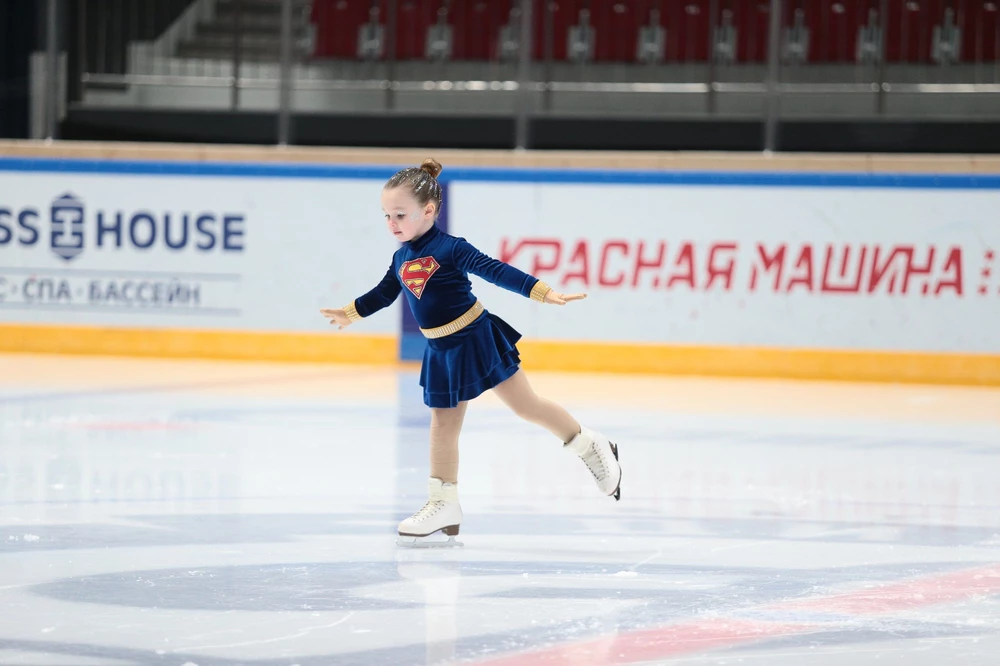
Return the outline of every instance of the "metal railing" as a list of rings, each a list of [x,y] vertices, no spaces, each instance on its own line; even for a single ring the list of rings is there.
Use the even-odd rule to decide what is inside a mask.
[[[364,99],[386,111],[400,110],[400,98],[447,93],[430,107],[452,104],[455,96],[502,95],[508,112],[516,117],[516,145],[530,147],[529,119],[593,98],[616,98],[623,110],[640,98],[679,96],[704,102],[696,111],[708,115],[720,112],[720,100],[741,95],[760,106],[767,150],[774,149],[783,100],[830,96],[871,98],[874,113],[886,114],[891,96],[1000,95],[1000,22],[996,0],[829,0],[519,0],[484,2],[465,0],[148,0],[48,0],[49,65],[60,50],[68,51],[72,98],[78,103],[144,88],[208,99],[210,91],[228,90],[228,107],[236,111],[254,104],[275,108],[280,143],[290,142],[290,116],[313,92],[320,111],[325,100]],[[56,135],[55,113],[48,115],[49,134]],[[57,79],[50,76],[49,96],[55,99]],[[60,23],[69,27],[62,45],[58,37]]]

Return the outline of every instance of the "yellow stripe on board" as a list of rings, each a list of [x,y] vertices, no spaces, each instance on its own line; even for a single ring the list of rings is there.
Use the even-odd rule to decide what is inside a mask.
[[[982,385],[1000,386],[1000,356],[993,355],[737,347],[677,346],[655,344],[542,341],[522,340],[519,344],[525,369],[572,372],[598,372],[786,378],[804,379]],[[207,358],[270,361],[393,364],[398,363],[398,339],[391,335],[359,335],[163,329],[135,329],[100,327],[0,324],[0,352],[21,352]]]
[[[135,329],[100,327],[0,324],[0,352],[21,352],[207,358],[271,361],[299,361],[366,364],[392,364],[398,358],[398,339],[392,335],[362,335],[256,332],[209,330]]]
[[[606,372],[787,378],[798,379],[987,385],[1000,385],[1000,356],[994,355],[766,348],[742,347],[674,346],[654,344],[598,343],[544,341],[520,341],[518,345],[526,369],[559,371]]]

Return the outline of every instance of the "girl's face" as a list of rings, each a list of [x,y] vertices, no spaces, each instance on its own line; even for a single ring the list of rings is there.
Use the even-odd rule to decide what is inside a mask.
[[[430,202],[422,206],[404,186],[391,189],[384,189],[381,196],[382,208],[389,231],[401,242],[410,241],[420,236],[433,226],[436,212],[434,203]]]

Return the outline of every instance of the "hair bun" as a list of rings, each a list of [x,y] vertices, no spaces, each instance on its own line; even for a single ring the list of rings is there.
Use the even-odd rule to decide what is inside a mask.
[[[420,167],[420,170],[425,172],[435,179],[439,176],[443,169],[442,165],[433,158],[429,158],[424,160]]]

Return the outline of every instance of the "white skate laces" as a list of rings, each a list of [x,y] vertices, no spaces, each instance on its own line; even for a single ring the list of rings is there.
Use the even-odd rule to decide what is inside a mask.
[[[620,491],[621,469],[618,459],[618,450],[616,445],[611,443],[605,436],[582,427],[580,432],[564,446],[581,458],[592,474],[601,492],[606,495],[614,496],[616,500],[620,500]]]
[[[459,504],[456,484],[443,482],[439,479],[432,477],[428,481],[429,498],[422,508],[410,517],[402,521],[398,527],[397,545],[415,547],[442,546],[461,546],[453,537],[459,534],[462,512]],[[426,539],[439,531],[448,537],[447,541]]]
[[[409,520],[415,523],[421,523],[434,515],[444,507],[444,501],[431,501],[429,500],[418,512],[409,518]]]
[[[582,459],[590,470],[596,481],[599,483],[608,476],[607,464],[604,458],[596,448],[592,446]]]

